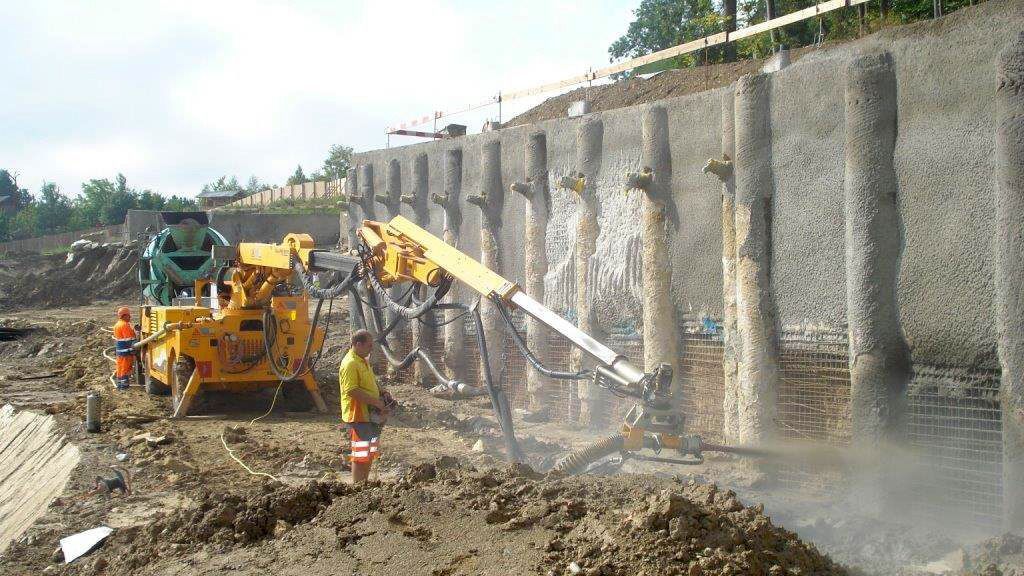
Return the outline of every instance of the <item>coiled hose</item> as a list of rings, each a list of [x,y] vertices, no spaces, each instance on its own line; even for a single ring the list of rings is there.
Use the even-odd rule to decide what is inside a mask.
[[[579,474],[587,469],[589,465],[603,458],[622,451],[624,444],[624,437],[620,435],[614,435],[588,446],[570,453],[557,462],[551,471],[567,475]]]

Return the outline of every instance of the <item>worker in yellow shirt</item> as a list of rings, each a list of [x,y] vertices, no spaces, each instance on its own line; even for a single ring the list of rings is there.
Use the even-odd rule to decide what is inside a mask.
[[[373,461],[380,456],[379,438],[382,427],[395,404],[394,399],[377,385],[375,377],[367,360],[373,348],[373,339],[371,333],[361,329],[351,335],[351,346],[340,364],[339,373],[340,398],[342,419],[349,430],[351,445],[352,483],[357,484],[367,481]]]

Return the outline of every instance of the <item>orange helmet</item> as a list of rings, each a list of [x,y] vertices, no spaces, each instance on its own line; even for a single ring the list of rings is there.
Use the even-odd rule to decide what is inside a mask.
[[[117,314],[118,318],[130,319],[131,315],[129,307],[122,306],[117,309]]]

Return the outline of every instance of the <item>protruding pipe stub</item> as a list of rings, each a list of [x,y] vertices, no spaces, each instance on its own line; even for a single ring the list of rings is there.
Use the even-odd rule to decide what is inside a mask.
[[[400,202],[411,206],[415,206],[416,202],[415,196],[411,195],[402,195],[400,198]]]
[[[522,195],[527,198],[532,197],[532,187],[528,180],[527,182],[516,182],[510,185],[510,190],[515,193],[518,193]]]
[[[380,194],[376,194],[374,197],[377,202],[385,205],[389,204],[390,199],[388,195]]]
[[[640,173],[627,173],[624,180],[627,191],[634,190],[649,191],[651,186],[654,181],[654,173],[650,167],[644,167]]]
[[[733,170],[733,163],[728,155],[723,155],[723,160],[713,159],[715,158],[709,159],[702,169],[702,173],[706,174],[710,173],[716,175],[722,182],[726,181],[732,176]]]
[[[560,188],[574,192],[578,195],[581,195],[586,185],[585,175],[581,173],[577,173],[575,174],[567,175],[558,180],[557,185]]]
[[[440,194],[436,193],[431,193],[431,201],[440,206],[445,207],[449,204],[447,194]]]
[[[477,206],[483,210],[487,210],[487,201],[486,196],[482,194],[474,195],[467,196],[466,201],[468,203]]]

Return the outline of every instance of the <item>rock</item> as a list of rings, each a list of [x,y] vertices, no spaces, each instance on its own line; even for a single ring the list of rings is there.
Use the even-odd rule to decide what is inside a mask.
[[[51,554],[51,561],[55,563],[59,563],[64,562],[64,557],[62,549],[58,546]]]
[[[575,562],[569,562],[568,569],[571,574],[579,574],[582,570],[579,564]]]
[[[416,483],[425,482],[436,478],[437,472],[436,466],[431,463],[423,463],[415,466],[407,473],[405,477],[409,482]]]
[[[483,438],[480,438],[473,444],[472,449],[475,452],[486,452],[485,444]]]
[[[140,434],[138,434],[132,437],[129,442],[129,447],[140,443],[144,443],[150,447],[154,447],[171,443],[171,438],[166,435],[158,435],[148,432]]]
[[[225,442],[233,444],[247,441],[246,429],[243,425],[235,426],[226,425],[221,432]]]
[[[276,538],[280,538],[292,528],[292,525],[288,522],[284,520],[279,519],[276,523],[273,532],[273,536]]]
[[[185,462],[178,458],[170,456],[168,456],[156,462],[158,465],[170,471],[181,473],[190,473],[196,470],[195,466]]]

